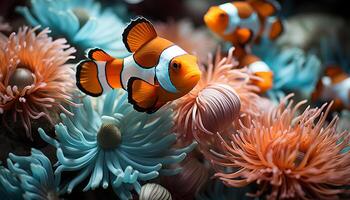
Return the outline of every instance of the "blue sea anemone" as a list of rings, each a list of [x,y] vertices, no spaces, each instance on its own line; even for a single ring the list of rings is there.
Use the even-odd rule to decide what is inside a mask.
[[[2,166],[0,166],[0,195],[1,199],[6,200],[17,200],[22,199],[23,190],[21,189],[20,184],[20,183],[17,177],[6,168]]]
[[[117,56],[124,56],[128,54],[122,42],[121,36],[124,28],[124,24],[110,9],[102,10],[100,4],[95,2],[92,0],[31,0],[31,8],[23,7],[18,7],[17,11],[23,15],[29,23],[33,26],[41,25],[41,27],[49,27],[55,36],[64,37],[74,46],[82,50],[94,47],[98,47],[103,49],[112,55]]]
[[[23,199],[28,200],[39,200],[37,199],[45,200],[58,199],[59,193],[59,184],[60,178],[53,173],[52,166],[50,160],[40,151],[32,148],[30,156],[17,156],[11,153],[10,152],[9,157],[7,160],[9,171],[12,175],[12,181],[9,177],[7,180],[11,180],[12,182],[11,186],[13,187],[11,194],[10,199],[14,199],[17,195],[23,195]],[[17,177],[20,183],[20,187],[16,186],[15,177]]]
[[[315,86],[318,80],[319,74],[321,70],[321,63],[315,55],[311,53],[306,53],[302,50],[298,48],[293,48],[279,49],[276,45],[272,44],[265,44],[254,48],[254,53],[262,59],[271,69],[274,73],[274,88],[268,91],[268,95],[274,99],[278,99],[284,96],[285,93],[294,92],[298,92],[304,97],[309,97]],[[270,49],[267,52],[266,49]]]
[[[94,110],[89,97],[83,98],[83,107],[71,107],[74,117],[66,116],[65,114],[61,114],[62,123],[55,125],[57,140],[46,135],[43,129],[39,129],[39,133],[43,139],[52,145],[57,148],[57,155],[58,159],[57,168],[54,174],[60,174],[65,171],[78,171],[78,175],[66,185],[64,190],[70,193],[74,187],[86,179],[90,179],[83,191],[96,188],[100,186],[106,188],[111,184],[117,195],[122,199],[128,199],[132,198],[130,190],[134,189],[139,193],[141,188],[140,181],[145,181],[156,178],[159,174],[168,175],[172,175],[178,173],[181,169],[165,169],[166,165],[177,163],[183,160],[188,152],[192,150],[196,144],[194,143],[182,149],[172,149],[171,147],[176,141],[176,135],[171,133],[172,124],[172,111],[168,106],[151,115],[135,111],[132,106],[127,100],[127,93],[121,90],[112,90],[104,99],[97,102],[98,109]]]

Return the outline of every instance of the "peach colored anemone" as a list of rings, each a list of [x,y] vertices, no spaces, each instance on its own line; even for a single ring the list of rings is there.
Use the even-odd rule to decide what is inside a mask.
[[[155,23],[156,30],[159,36],[166,38],[171,41],[178,45],[185,50],[190,53],[196,53],[200,60],[206,58],[208,52],[212,51],[216,46],[216,42],[212,40],[210,34],[203,28],[199,28],[195,29],[190,21],[183,20],[178,22],[172,21],[167,22],[169,23],[159,23],[161,22]]]
[[[259,98],[254,92],[258,90],[256,86],[247,84],[253,76],[249,75],[246,68],[236,69],[237,63],[232,57],[233,49],[231,47],[227,57],[222,58],[220,50],[218,50],[214,62],[212,54],[208,56],[208,62],[207,66],[201,66],[202,74],[202,78],[194,89],[188,94],[176,102],[175,110],[175,130],[183,141],[191,141],[195,136],[198,141],[202,137],[204,137],[203,133],[214,135],[214,133],[222,131],[231,126],[234,120],[238,118],[243,113],[249,113],[255,111],[256,104],[255,100]]]
[[[31,29],[27,27],[19,28],[18,33],[12,33],[0,50],[0,114],[3,118],[3,123],[8,120],[13,121],[20,119],[26,131],[26,135],[32,139],[31,130],[31,120],[44,117],[51,121],[49,113],[58,108],[68,113],[61,103],[71,103],[71,93],[74,88],[74,72],[71,65],[65,64],[67,60],[74,58],[73,54],[76,50],[69,46],[64,38],[55,40],[48,36],[49,30],[45,29],[36,35],[35,32],[38,28]],[[21,73],[24,74],[21,78]]]
[[[350,154],[344,151],[345,147],[349,147],[349,139],[350,135],[346,132],[340,133],[336,132],[338,118],[336,116],[327,126],[325,121],[331,105],[313,109],[307,108],[302,114],[295,116],[298,109],[304,102],[299,102],[293,109],[292,100],[287,106],[285,105],[286,99],[273,111],[252,120],[250,126],[246,127],[242,125],[242,128],[230,136],[230,141],[224,140],[219,133],[217,138],[221,141],[222,147],[222,151],[218,152],[211,150],[211,155],[207,155],[211,160],[218,172],[215,175],[227,185],[233,187],[242,187],[252,183],[257,183],[259,187],[258,191],[255,195],[259,196],[264,194],[269,199],[338,199],[338,195],[347,192],[339,187],[350,184]]]

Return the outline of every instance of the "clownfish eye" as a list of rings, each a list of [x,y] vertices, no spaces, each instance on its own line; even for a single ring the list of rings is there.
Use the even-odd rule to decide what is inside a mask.
[[[221,13],[218,15],[220,16],[218,17],[222,19],[225,18],[226,14],[225,16],[225,13]]]
[[[175,62],[172,64],[172,67],[176,70],[180,69],[181,67],[181,65],[179,63]]]

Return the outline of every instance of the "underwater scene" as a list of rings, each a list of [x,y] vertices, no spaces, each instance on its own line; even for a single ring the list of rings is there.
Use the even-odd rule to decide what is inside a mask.
[[[71,200],[75,199],[98,200],[229,200],[327,200],[350,199],[350,15],[345,1],[337,0],[92,0],[0,0],[0,200]]]

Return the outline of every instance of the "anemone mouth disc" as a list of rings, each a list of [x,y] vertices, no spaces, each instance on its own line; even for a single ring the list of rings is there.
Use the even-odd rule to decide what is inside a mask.
[[[17,68],[14,72],[10,77],[9,81],[9,85],[13,86],[17,86],[18,89],[21,90],[27,86],[29,86],[33,84],[34,82],[33,73],[29,69],[22,67],[17,67]]]
[[[53,191],[49,191],[51,192],[48,192],[47,197],[48,200],[59,200],[60,199],[58,193]]]
[[[102,124],[99,131],[97,135],[97,141],[100,147],[101,147],[104,149],[112,149],[117,147],[121,142],[121,133],[119,129],[116,125],[112,124]]]
[[[75,16],[78,18],[80,27],[82,27],[86,24],[90,17],[88,10],[87,10],[83,8],[75,8],[71,11],[75,14]]]

